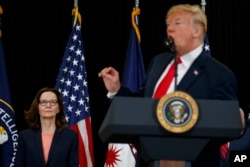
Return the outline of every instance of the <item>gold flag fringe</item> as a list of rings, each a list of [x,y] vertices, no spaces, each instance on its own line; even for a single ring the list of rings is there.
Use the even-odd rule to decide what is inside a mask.
[[[3,9],[2,6],[0,5],[0,15],[2,15],[3,14]],[[2,37],[1,25],[0,25],[0,38]],[[1,23],[0,24],[1,24]]]
[[[140,8],[138,7],[134,7],[132,13],[131,12],[132,25],[135,31],[139,42],[141,41],[140,32],[138,26],[135,21],[135,16],[140,14]]]
[[[77,20],[78,20],[81,26],[81,22],[82,22],[80,13],[78,11],[78,7],[74,7],[72,11],[72,15],[76,16],[74,17],[74,21],[73,25],[75,25]]]

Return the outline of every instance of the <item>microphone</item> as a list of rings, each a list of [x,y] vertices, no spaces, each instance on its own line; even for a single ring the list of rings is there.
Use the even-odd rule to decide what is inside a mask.
[[[178,71],[177,64],[178,66],[177,60],[176,49],[174,41],[175,40],[171,37],[170,37],[164,40],[165,47],[166,46],[170,51],[171,52],[174,54],[174,65],[175,69],[174,80],[174,92],[177,88],[177,81]]]
[[[175,44],[174,45],[174,41],[171,37],[164,40],[164,42],[165,47],[166,47],[173,53],[177,52],[176,51]]]

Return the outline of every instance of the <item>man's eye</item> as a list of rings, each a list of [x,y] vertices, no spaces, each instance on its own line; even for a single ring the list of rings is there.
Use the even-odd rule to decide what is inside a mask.
[[[178,25],[182,23],[180,21],[176,21],[175,24],[176,25]]]

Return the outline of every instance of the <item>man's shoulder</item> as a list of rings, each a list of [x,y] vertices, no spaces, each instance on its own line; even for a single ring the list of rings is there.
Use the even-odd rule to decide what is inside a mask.
[[[168,52],[161,52],[163,53],[159,53],[152,57],[154,58],[151,60],[156,61],[160,61],[165,60],[172,59],[174,55],[172,53]]]
[[[210,67],[215,70],[220,71],[226,71],[232,73],[233,73],[231,69],[225,64],[215,58],[211,56],[207,56],[207,61],[208,59],[207,64],[207,66]]]

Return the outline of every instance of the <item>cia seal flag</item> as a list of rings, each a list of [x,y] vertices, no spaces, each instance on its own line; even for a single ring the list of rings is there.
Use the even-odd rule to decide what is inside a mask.
[[[1,126],[0,127],[0,145],[4,143],[8,140],[8,135],[5,129]]]
[[[198,119],[199,113],[198,107],[196,101],[188,94],[182,91],[175,91],[166,95],[165,95],[158,101],[156,110],[156,114],[158,121],[163,128],[168,131],[174,133],[183,133],[188,131],[193,128],[196,123]]]

